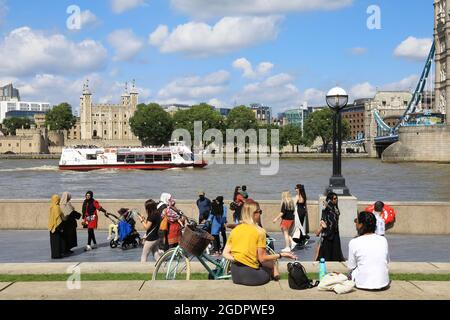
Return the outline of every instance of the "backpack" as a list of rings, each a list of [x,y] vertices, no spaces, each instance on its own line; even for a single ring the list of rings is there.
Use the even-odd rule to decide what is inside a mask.
[[[232,211],[236,211],[237,207],[237,205],[234,201],[230,203],[230,210]]]
[[[318,285],[318,283],[313,283],[313,281],[309,279],[306,273],[304,266],[299,262],[295,262],[293,263],[289,263],[288,266],[288,272],[289,276],[288,277],[289,287],[292,289],[299,290],[303,290],[312,288]]]

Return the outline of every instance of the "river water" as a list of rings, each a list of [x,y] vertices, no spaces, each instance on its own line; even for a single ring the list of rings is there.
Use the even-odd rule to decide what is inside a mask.
[[[319,194],[323,193],[328,183],[332,168],[331,160],[319,159],[281,159],[278,175],[270,176],[261,176],[258,165],[211,165],[204,169],[176,169],[164,171],[129,171],[107,170],[88,172],[76,172],[58,171],[58,160],[0,160],[0,199],[49,199],[53,193],[71,192],[74,198],[83,198],[86,191],[92,190],[98,199],[137,199],[158,198],[162,192],[170,192],[178,199],[195,199],[199,190],[204,190],[210,198],[222,195],[227,199],[231,199],[235,185],[247,185],[250,196],[258,200],[280,200],[282,190],[290,190],[294,193],[295,184],[300,183],[305,184],[309,199],[318,199]],[[450,164],[410,163],[388,164],[376,159],[343,159],[343,173],[352,194],[361,200],[408,201],[448,201],[450,197]]]

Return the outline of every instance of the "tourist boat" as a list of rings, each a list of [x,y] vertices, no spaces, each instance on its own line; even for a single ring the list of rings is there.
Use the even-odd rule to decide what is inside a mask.
[[[60,170],[87,171],[106,169],[145,170],[164,170],[174,168],[203,168],[208,165],[206,161],[198,161],[194,159],[194,155],[188,147],[181,142],[171,142],[168,147],[154,147],[106,148],[86,147],[64,148],[60,159],[59,166]]]

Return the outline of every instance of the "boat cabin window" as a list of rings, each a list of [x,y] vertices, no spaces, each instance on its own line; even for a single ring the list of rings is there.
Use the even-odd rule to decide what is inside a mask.
[[[154,157],[154,162],[159,162],[163,161],[163,156],[160,154],[156,154],[152,156]]]
[[[148,154],[146,155],[145,156],[145,163],[153,163],[154,161],[154,159],[153,154]]]
[[[126,159],[125,160],[126,163],[134,163],[136,162],[135,155],[127,155]]]
[[[86,156],[87,160],[97,160],[97,154],[89,154]]]
[[[163,161],[171,161],[171,154],[163,154]]]
[[[145,155],[136,155],[135,157],[135,161],[138,162],[144,162],[145,160]]]
[[[117,157],[117,162],[125,162],[126,155],[120,154],[118,154]]]

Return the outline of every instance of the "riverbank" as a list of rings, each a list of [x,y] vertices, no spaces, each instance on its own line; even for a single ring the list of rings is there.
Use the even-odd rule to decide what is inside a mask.
[[[60,159],[61,154],[0,154],[0,160],[32,160],[55,159]],[[281,159],[332,159],[332,154],[328,153],[283,153],[279,155]],[[341,157],[351,159],[370,159],[371,157],[366,153],[356,153],[352,154],[343,154]],[[205,159],[213,156],[204,155]],[[246,155],[246,159],[250,157],[250,155]]]

